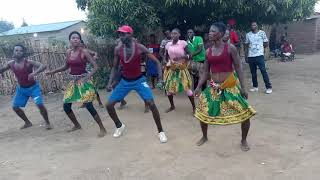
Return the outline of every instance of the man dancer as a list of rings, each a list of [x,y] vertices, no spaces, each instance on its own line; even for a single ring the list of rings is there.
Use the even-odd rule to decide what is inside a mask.
[[[145,54],[152,60],[157,63],[159,79],[162,79],[161,65],[157,58],[152,55],[146,47],[139,43],[133,41],[133,29],[129,26],[125,25],[118,28],[118,30],[122,44],[116,47],[114,51],[114,60],[110,78],[113,79],[118,68],[120,63],[122,69],[121,74],[122,78],[118,85],[116,86],[111,95],[106,106],[108,112],[110,116],[113,120],[116,126],[116,129],[113,135],[115,137],[120,137],[125,129],[125,125],[120,121],[118,117],[114,107],[116,103],[124,99],[124,98],[131,90],[135,90],[139,95],[147,104],[151,111],[153,115],[153,117],[158,129],[160,142],[163,143],[167,142],[167,138],[162,128],[159,112],[154,102],[152,92],[146,81],[146,78],[142,75],[140,65],[142,60],[142,56]],[[111,87],[111,84],[107,85]]]
[[[22,45],[17,45],[14,47],[13,58],[14,60],[9,61],[3,68],[0,68],[0,74],[1,74],[10,69],[12,70],[15,75],[18,82],[18,85],[16,89],[16,93],[13,100],[13,109],[16,113],[25,123],[20,129],[24,129],[32,126],[32,124],[26,116],[24,112],[21,108],[26,106],[27,102],[30,97],[32,98],[39,109],[42,116],[45,121],[47,130],[53,129],[49,121],[48,116],[47,110],[43,104],[43,99],[41,93],[41,89],[39,83],[35,81],[35,76],[42,72],[46,69],[46,66],[38,62],[33,61],[26,58],[26,48]],[[37,68],[35,71],[32,69]]]

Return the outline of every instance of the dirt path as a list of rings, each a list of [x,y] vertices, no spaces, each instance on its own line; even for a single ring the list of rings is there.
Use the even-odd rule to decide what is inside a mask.
[[[156,101],[161,112],[163,124],[169,139],[168,144],[160,144],[156,135],[156,129],[150,114],[143,114],[144,104],[133,93],[127,98],[129,107],[119,112],[120,118],[127,124],[127,130],[122,138],[116,139],[112,137],[114,126],[104,109],[98,109],[108,132],[107,136],[101,139],[97,138],[98,128],[85,109],[78,110],[78,104],[73,107],[83,127],[81,131],[70,133],[64,132],[71,126],[62,109],[62,94],[57,94],[46,97],[46,101],[50,117],[55,129],[47,132],[40,124],[42,123],[39,112],[31,102],[26,112],[34,124],[32,128],[20,131],[19,127],[23,124],[11,110],[11,97],[0,97],[0,180],[107,180],[139,180],[210,180],[214,179],[225,180],[290,180],[295,179],[314,180],[320,178],[320,150],[319,128],[320,86],[319,59],[320,55],[298,56],[295,63],[282,63],[275,61],[268,62],[269,71],[275,92],[271,95],[265,95],[262,91],[256,94],[250,93],[249,101],[258,112],[252,123],[252,127],[248,139],[252,150],[244,154],[239,148],[240,132],[239,125],[224,127],[215,126],[209,128],[209,142],[201,147],[197,147],[195,143],[201,135],[199,124],[191,115],[191,106],[185,96],[176,97],[177,110],[169,114],[162,113],[168,106],[168,102],[163,93],[155,90]],[[247,77],[248,87],[251,81]],[[105,90],[100,92],[105,95]]]

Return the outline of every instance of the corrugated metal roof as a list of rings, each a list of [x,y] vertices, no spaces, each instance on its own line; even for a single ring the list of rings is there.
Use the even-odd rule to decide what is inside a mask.
[[[76,21],[72,21],[53,23],[48,24],[34,25],[28,26],[16,28],[5,32],[0,33],[0,36],[6,36],[22,34],[37,33],[44,32],[57,31],[68,27],[76,24],[80,22],[82,22],[82,20],[78,20]]]

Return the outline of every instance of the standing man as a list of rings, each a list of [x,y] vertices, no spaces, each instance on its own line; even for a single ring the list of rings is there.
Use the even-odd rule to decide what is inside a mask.
[[[164,33],[165,39],[162,40],[160,46],[160,50],[159,55],[160,55],[162,59],[162,63],[165,64],[165,48],[168,42],[172,41],[171,35],[171,31],[170,30],[166,30]]]
[[[162,79],[161,65],[157,58],[144,46],[142,44],[138,43],[133,40],[133,30],[130,26],[124,25],[118,29],[118,33],[119,33],[122,44],[116,47],[114,51],[114,60],[110,78],[113,79],[118,68],[120,63],[122,69],[121,74],[122,79],[112,92],[107,104],[107,110],[110,116],[116,125],[116,129],[113,135],[115,137],[120,137],[123,133],[125,126],[119,119],[114,107],[116,103],[124,99],[124,98],[130,91],[135,90],[139,95],[143,99],[150,109],[153,115],[153,117],[158,129],[160,142],[163,143],[167,142],[167,138],[162,128],[159,112],[154,102],[152,92],[148,84],[147,84],[145,76],[142,75],[140,66],[142,59],[142,55],[147,55],[149,59],[153,60],[157,64],[158,70],[159,79]],[[107,85],[111,88],[111,84]]]
[[[257,69],[258,66],[260,70],[266,87],[266,89],[265,93],[267,94],[271,94],[272,92],[272,88],[267,71],[266,70],[264,58],[264,48],[268,47],[268,40],[264,31],[258,29],[258,26],[256,22],[252,22],[251,25],[251,32],[250,32],[246,34],[245,49],[245,58],[247,63],[249,63],[251,73],[252,77],[253,88],[249,90],[252,92],[257,92],[258,90]]]
[[[205,59],[205,52],[203,40],[201,36],[195,36],[194,30],[190,29],[187,31],[188,39],[187,43],[188,43],[187,47],[189,52],[191,56],[189,57],[192,59],[191,66],[191,73],[193,77],[193,84],[195,90],[197,86],[199,79],[199,75],[200,71],[203,66]],[[204,83],[202,87],[202,89],[203,91],[206,87],[206,83]]]
[[[17,45],[14,47],[13,58],[14,60],[9,61],[4,67],[0,68],[0,74],[1,74],[10,69],[15,74],[18,84],[16,89],[16,93],[13,99],[13,109],[16,113],[25,123],[20,129],[24,129],[32,126],[32,124],[26,116],[24,112],[21,108],[25,107],[30,97],[32,98],[34,102],[37,106],[46,124],[46,129],[48,130],[53,129],[49,121],[48,116],[47,110],[44,105],[40,87],[39,83],[35,79],[35,77],[46,69],[46,66],[38,62],[26,59],[26,48],[22,45]]]

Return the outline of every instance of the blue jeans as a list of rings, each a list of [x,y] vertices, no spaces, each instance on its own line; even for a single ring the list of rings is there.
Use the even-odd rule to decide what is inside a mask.
[[[268,90],[268,88],[272,88],[267,71],[266,70],[264,58],[264,56],[258,56],[256,57],[250,57],[248,58],[248,62],[249,64],[252,77],[253,88],[254,87],[258,87],[257,72],[257,68],[258,66],[260,70],[266,87]]]

